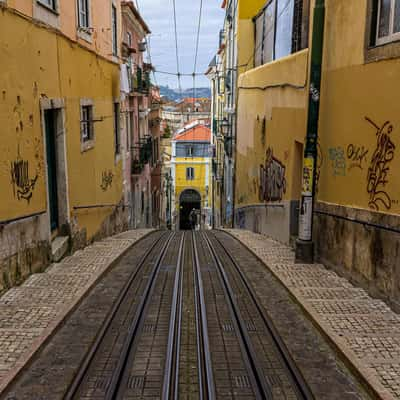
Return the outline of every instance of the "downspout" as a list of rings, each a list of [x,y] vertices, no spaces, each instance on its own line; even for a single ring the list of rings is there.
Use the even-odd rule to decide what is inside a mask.
[[[296,252],[295,256],[296,262],[303,263],[312,263],[314,259],[313,224],[313,214],[315,199],[318,132],[320,101],[321,75],[323,54],[324,36],[325,8],[325,0],[315,0],[313,24],[310,75],[308,119],[303,164],[302,191],[299,216],[299,237],[296,242]]]

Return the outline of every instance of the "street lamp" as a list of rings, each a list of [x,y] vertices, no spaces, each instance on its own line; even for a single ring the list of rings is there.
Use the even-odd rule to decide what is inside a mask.
[[[229,128],[230,126],[229,122],[226,117],[222,120],[220,127],[221,131],[221,132],[223,136],[227,136],[229,132]]]

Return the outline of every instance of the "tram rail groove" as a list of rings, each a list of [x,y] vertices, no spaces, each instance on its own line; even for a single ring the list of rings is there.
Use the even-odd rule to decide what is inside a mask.
[[[239,264],[219,238],[213,233],[209,235],[212,236],[220,246],[220,247],[229,259],[240,278],[248,294],[252,300],[268,331],[275,344],[276,348],[280,354],[281,360],[295,385],[300,397],[306,400],[314,400],[315,398],[303,377],[295,362],[291,356],[285,344],[279,334],[272,320],[264,308],[260,304],[260,302],[251,285],[248,279],[241,269]],[[211,239],[207,238],[211,242]]]
[[[145,253],[140,260],[137,267],[123,288],[102,326],[93,344],[85,357],[83,362],[69,389],[64,398],[66,400],[72,400],[76,394],[82,382],[84,377],[88,370],[90,364],[99,348],[101,343],[115,316],[132,284],[141,270],[155,246],[157,246],[166,235],[161,235]]]
[[[109,313],[100,331],[85,358],[74,380],[64,398],[64,400],[71,400],[75,398],[92,362],[102,343],[107,333],[129,290],[146,263],[155,246],[161,243],[163,239],[166,239],[159,255],[156,260],[155,265],[158,266],[165,254],[167,248],[174,235],[172,234],[166,234],[160,236],[150,248],[145,253],[141,258],[138,264],[138,266],[125,285]]]
[[[199,382],[200,400],[208,399],[209,400],[213,400],[216,398],[216,394],[211,356],[210,345],[208,334],[208,329],[207,314],[204,296],[204,290],[201,272],[198,252],[196,240],[196,234],[192,231],[192,261],[194,277],[195,303],[196,327],[197,340],[198,366]]]
[[[217,270],[219,276],[228,301],[228,305],[231,311],[233,317],[232,322],[236,328],[236,330],[239,334],[238,338],[243,351],[243,356],[248,367],[256,398],[258,399],[273,400],[272,388],[270,384],[267,380],[259,363],[258,358],[252,344],[252,342],[248,334],[246,325],[235,299],[235,294],[219,257],[213,245],[207,235],[201,233],[202,236],[210,252],[213,256]]]
[[[180,343],[182,319],[183,297],[183,264],[185,260],[184,253],[184,247],[186,243],[186,234],[183,233],[180,244],[174,283],[173,296],[171,310],[169,330],[167,350],[162,396],[162,400],[178,399],[179,393],[179,372],[180,350]]]
[[[152,294],[157,276],[168,248],[172,240],[176,235],[176,233],[172,233],[168,238],[159,255],[156,261],[141,298],[141,300],[133,321],[130,327],[118,361],[116,369],[113,375],[105,397],[106,400],[113,400],[119,397],[119,393],[121,389],[121,382],[124,376],[124,372],[127,370],[126,365],[128,361],[138,328],[144,315],[144,312]]]

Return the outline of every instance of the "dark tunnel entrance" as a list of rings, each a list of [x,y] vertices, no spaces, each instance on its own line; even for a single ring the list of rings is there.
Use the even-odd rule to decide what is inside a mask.
[[[192,209],[199,210],[200,213],[201,205],[201,197],[199,193],[195,190],[191,189],[187,189],[181,193],[180,198],[180,219],[179,217],[180,225],[180,230],[187,230],[191,229],[191,226],[189,216]]]

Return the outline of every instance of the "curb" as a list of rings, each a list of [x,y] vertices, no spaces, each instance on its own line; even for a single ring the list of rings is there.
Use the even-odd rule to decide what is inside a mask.
[[[134,246],[150,235],[158,231],[156,230],[150,230],[124,250],[112,261],[101,270],[98,275],[89,281],[87,285],[77,292],[76,298],[63,308],[57,316],[41,334],[38,338],[34,340],[28,351],[21,356],[10,371],[1,379],[0,386],[0,399],[4,393],[30,364],[33,358],[52,338],[57,332],[62,325],[81,303],[88,292],[102,279],[109,269],[119,262],[122,257]],[[125,233],[124,231],[114,236],[115,236]],[[106,239],[112,238],[112,236]]]
[[[350,348],[345,344],[343,340],[328,327],[325,322],[321,321],[317,313],[308,305],[306,300],[298,293],[296,289],[288,287],[284,281],[276,274],[260,256],[256,254],[254,250],[244,243],[231,232],[223,229],[218,230],[227,234],[240,243],[247,249],[264,265],[286,290],[290,296],[300,307],[308,318],[338,355],[340,359],[353,374],[365,390],[376,400],[397,400],[377,379],[375,374],[370,369],[363,366],[358,358]],[[248,232],[255,233],[250,231]]]

